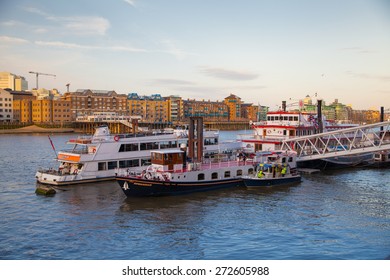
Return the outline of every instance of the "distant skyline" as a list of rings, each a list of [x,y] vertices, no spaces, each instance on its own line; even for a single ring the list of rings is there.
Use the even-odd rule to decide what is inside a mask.
[[[66,84],[70,83],[70,92],[79,89],[114,90],[121,95],[135,92],[141,95],[179,95],[185,99],[189,98],[221,101],[230,94],[235,94],[245,102],[269,106],[271,110],[281,105],[281,101],[296,102],[308,95],[316,99],[315,93],[328,104],[337,99],[342,103],[349,104],[355,109],[390,108],[390,0],[295,0],[244,0],[240,1],[220,0],[106,0],[55,1],[43,0],[1,0],[0,5],[0,70],[23,76],[28,80],[29,89],[35,87],[35,76],[28,71],[56,74],[56,78],[49,76],[39,76],[39,86],[48,89],[56,88],[62,93],[66,92]]]

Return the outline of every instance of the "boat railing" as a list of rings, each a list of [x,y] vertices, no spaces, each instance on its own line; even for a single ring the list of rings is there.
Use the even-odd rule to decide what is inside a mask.
[[[90,152],[87,152],[89,151],[85,149],[81,150],[66,149],[62,149],[61,152],[76,154],[90,154]]]
[[[38,172],[52,175],[61,176],[63,175],[59,170],[51,168],[47,169],[43,168],[40,168],[39,167]]]

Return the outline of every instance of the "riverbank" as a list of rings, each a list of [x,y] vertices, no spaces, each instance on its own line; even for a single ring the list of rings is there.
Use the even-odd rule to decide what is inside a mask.
[[[0,134],[14,134],[33,133],[50,133],[48,134],[55,133],[71,133],[75,132],[75,129],[71,128],[45,128],[39,127],[35,125],[30,125],[32,126],[21,127],[23,128],[9,129],[2,129],[0,130]]]

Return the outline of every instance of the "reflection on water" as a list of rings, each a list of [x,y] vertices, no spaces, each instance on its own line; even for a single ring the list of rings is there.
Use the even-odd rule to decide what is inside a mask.
[[[173,197],[126,198],[116,181],[65,187],[61,187],[53,197],[35,195],[35,170],[53,163],[53,152],[46,136],[19,135],[0,137],[0,158],[11,158],[8,162],[0,161],[0,210],[2,214],[2,225],[0,231],[0,259],[384,259],[390,255],[390,176],[387,169],[355,169],[306,175],[301,183],[293,185],[251,190],[243,188],[221,190]],[[52,135],[52,139],[56,147],[63,146],[69,135]]]

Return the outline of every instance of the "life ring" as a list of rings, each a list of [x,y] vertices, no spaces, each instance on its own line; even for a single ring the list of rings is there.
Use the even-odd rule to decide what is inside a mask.
[[[96,153],[96,148],[92,148],[92,153]]]
[[[77,175],[78,173],[78,169],[75,169],[73,172],[74,175]]]
[[[271,132],[271,130],[266,131],[270,134]]]
[[[116,136],[115,134],[114,139],[116,142],[119,141],[120,138],[117,134]]]

